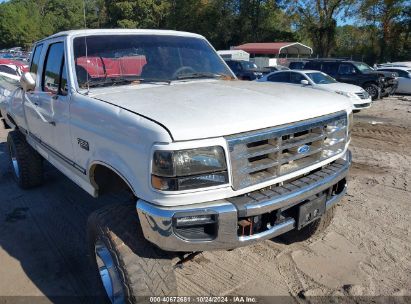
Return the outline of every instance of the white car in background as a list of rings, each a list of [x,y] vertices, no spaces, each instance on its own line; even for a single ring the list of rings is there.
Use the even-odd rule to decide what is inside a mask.
[[[387,67],[381,67],[376,70],[394,72],[398,74],[398,87],[395,92],[396,93],[407,94],[411,94],[411,67],[403,66],[404,67],[395,66]]]
[[[28,71],[28,66],[19,62],[5,61],[9,63],[3,63],[0,59],[0,104],[6,96],[10,95],[12,91],[13,91],[20,85],[19,83],[21,76],[23,72]]]
[[[345,96],[352,102],[352,110],[357,111],[370,107],[372,102],[371,98],[367,92],[362,88],[358,86],[350,84],[338,82],[333,78],[322,72],[314,70],[292,70],[290,71],[280,71],[271,73],[266,75],[257,81],[260,82],[277,82],[288,83],[299,86],[305,86],[310,88],[332,92]]]
[[[12,94],[12,92],[16,90],[20,85],[19,81],[23,71],[20,67],[14,64],[0,64],[0,109],[2,103],[6,102],[7,98]],[[2,117],[1,110],[0,112],[0,118]]]

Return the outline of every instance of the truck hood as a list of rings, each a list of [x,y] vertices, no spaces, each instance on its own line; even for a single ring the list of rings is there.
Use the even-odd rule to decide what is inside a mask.
[[[393,78],[397,77],[397,73],[393,72],[385,71],[376,70],[372,71],[368,71],[364,74],[375,75],[380,77]]]
[[[90,92],[89,96],[124,108],[158,122],[169,131],[174,141],[181,141],[217,137],[270,127],[303,120],[343,110],[350,111],[351,106],[347,98],[331,93],[303,88],[294,87],[284,84],[262,83],[241,81],[198,80],[186,82],[173,82],[169,85],[157,84],[144,84],[94,89]]]

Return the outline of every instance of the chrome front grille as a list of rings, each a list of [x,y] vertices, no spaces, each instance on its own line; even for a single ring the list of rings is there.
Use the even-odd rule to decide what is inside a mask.
[[[361,99],[367,99],[369,98],[369,94],[366,92],[360,92],[358,93],[354,93]]]
[[[334,114],[267,129],[244,133],[226,137],[229,148],[233,180],[233,188],[236,190],[274,179],[296,171],[324,160],[340,153],[344,150],[347,140],[347,116],[346,112],[339,112]]]

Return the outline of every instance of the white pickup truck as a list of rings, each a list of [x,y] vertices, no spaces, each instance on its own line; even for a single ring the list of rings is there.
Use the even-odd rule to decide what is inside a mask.
[[[157,30],[78,30],[55,34],[35,44],[30,62],[30,71],[21,77],[20,87],[1,102],[2,117],[11,128],[7,140],[12,172],[18,184],[24,188],[38,186],[43,182],[42,161],[46,160],[94,197],[110,192],[129,191],[133,202],[108,206],[91,214],[88,223],[88,232],[92,254],[106,292],[113,303],[136,302],[142,295],[176,295],[176,283],[173,268],[177,256],[200,251],[236,248],[279,236],[289,242],[303,240],[325,229],[332,219],[336,204],[346,192],[346,177],[351,161],[348,147],[352,122],[351,106],[346,98],[335,94],[278,84],[239,81],[204,37],[191,33]]]

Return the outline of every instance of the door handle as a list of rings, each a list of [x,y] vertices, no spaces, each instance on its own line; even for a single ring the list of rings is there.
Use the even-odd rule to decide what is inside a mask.
[[[56,126],[56,122],[52,121],[50,121],[49,124],[53,126]]]

